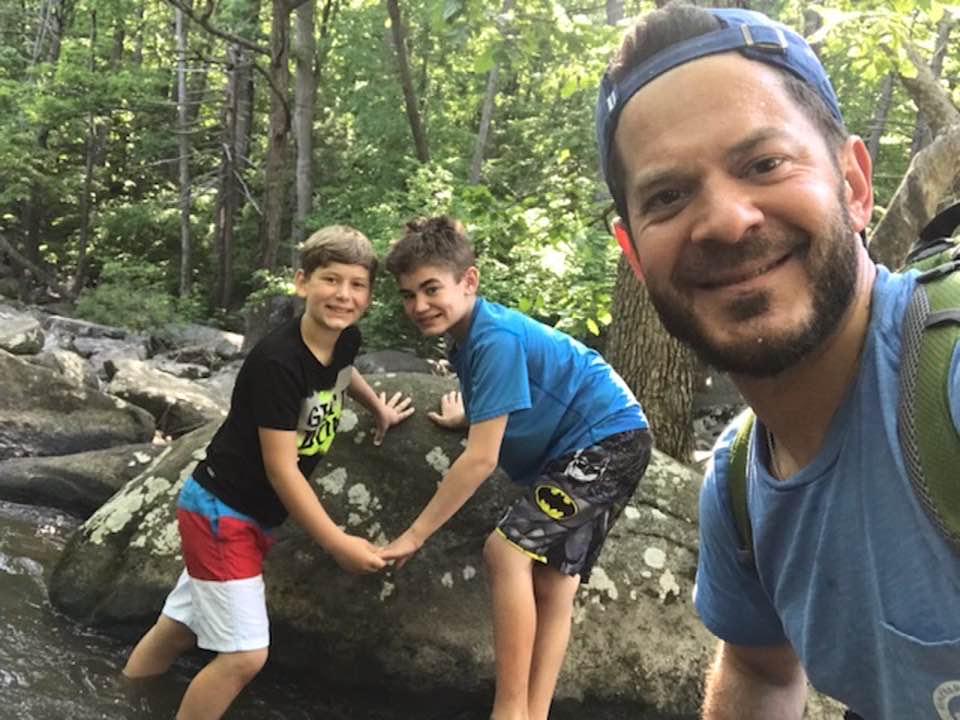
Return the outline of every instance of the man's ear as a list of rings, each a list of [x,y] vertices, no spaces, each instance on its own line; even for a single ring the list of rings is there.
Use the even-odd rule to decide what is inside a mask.
[[[612,224],[613,233],[621,249],[636,277],[642,282],[644,282],[644,276],[641,264],[635,250],[630,234],[629,230],[624,222],[620,217],[615,217]]]
[[[841,170],[843,174],[845,197],[848,212],[855,231],[860,233],[870,221],[874,202],[872,182],[872,161],[868,150],[860,137],[852,135],[846,141],[841,152]]]

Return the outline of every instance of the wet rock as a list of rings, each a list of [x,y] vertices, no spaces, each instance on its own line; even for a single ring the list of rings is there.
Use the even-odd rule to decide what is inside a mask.
[[[82,518],[88,517],[125,484],[142,472],[146,467],[164,448],[160,445],[144,443],[68,455],[48,457],[16,458],[0,461],[0,499],[25,504],[57,508]]]
[[[0,460],[15,457],[58,455],[152,440],[155,428],[153,418],[145,411],[120,399],[73,381],[58,373],[0,351],[0,435]]]

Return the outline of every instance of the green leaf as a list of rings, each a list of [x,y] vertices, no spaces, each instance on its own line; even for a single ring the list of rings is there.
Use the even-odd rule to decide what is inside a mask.
[[[586,318],[586,327],[593,335],[598,336],[600,333],[600,329],[596,321],[592,318]]]
[[[571,76],[566,79],[560,89],[560,95],[564,98],[568,98],[574,94],[579,88],[579,77]]]
[[[488,48],[486,52],[476,57],[474,64],[474,71],[478,74],[485,74],[491,70],[495,62],[492,48]]]
[[[464,4],[463,0],[447,0],[443,12],[443,19],[448,22],[449,22],[458,16],[464,10]]]

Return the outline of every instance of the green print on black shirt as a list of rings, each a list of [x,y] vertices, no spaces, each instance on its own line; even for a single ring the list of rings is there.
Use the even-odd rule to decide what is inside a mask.
[[[307,414],[306,428],[297,431],[298,441],[298,455],[309,456],[326,453],[332,443],[338,426],[342,411],[342,393],[326,390],[320,390],[314,396],[312,406]]]

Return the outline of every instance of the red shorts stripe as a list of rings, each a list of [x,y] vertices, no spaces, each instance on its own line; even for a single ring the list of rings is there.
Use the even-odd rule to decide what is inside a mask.
[[[177,515],[183,558],[190,577],[201,580],[222,581],[250,578],[261,574],[263,560],[273,540],[257,524],[227,515],[217,517],[217,529],[214,533],[209,519],[201,514],[178,507]]]

